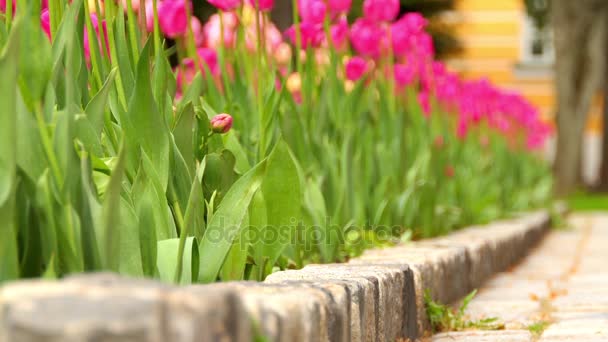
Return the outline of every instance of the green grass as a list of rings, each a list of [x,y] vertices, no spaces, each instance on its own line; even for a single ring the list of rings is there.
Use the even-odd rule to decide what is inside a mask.
[[[496,317],[485,318],[477,320],[469,320],[465,313],[468,306],[476,294],[477,290],[473,291],[463,299],[462,304],[457,308],[453,308],[449,306],[433,301],[428,290],[426,290],[424,298],[428,317],[434,333],[439,332],[470,330],[500,330],[504,329],[504,324]]]
[[[527,326],[527,328],[534,337],[536,338],[540,337],[550,324],[550,322],[546,321],[538,321]]]
[[[590,193],[581,191],[574,194],[570,196],[567,200],[569,206],[572,211],[593,211],[608,210],[608,193]]]

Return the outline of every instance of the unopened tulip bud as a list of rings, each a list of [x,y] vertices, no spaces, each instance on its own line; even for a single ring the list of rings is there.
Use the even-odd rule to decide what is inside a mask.
[[[442,148],[444,145],[444,140],[443,136],[440,135],[436,137],[434,141],[434,146],[437,148]]]
[[[286,84],[287,89],[292,93],[300,92],[302,83],[300,74],[298,73],[292,73],[288,78]]]
[[[278,45],[274,53],[274,57],[278,65],[288,65],[291,60],[292,56],[292,52],[291,48],[288,44],[283,42]]]
[[[348,93],[352,92],[355,86],[355,83],[353,81],[349,80],[345,80],[344,84],[345,92]]]
[[[446,177],[451,178],[453,178],[455,174],[455,171],[453,166],[449,165],[445,167],[445,173]]]
[[[223,134],[228,132],[231,128],[233,123],[233,118],[228,114],[223,113],[217,115],[212,118],[210,122],[212,130],[215,133]]]

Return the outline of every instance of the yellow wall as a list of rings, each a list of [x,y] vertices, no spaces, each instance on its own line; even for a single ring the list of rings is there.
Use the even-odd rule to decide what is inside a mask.
[[[463,45],[463,53],[448,60],[448,65],[466,78],[473,78],[486,77],[501,87],[519,91],[537,106],[546,120],[551,121],[554,115],[554,90],[553,81],[550,76],[531,78],[521,78],[514,74],[514,67],[520,60],[520,49],[523,19],[525,14],[523,0],[457,0],[456,7],[456,13],[449,19],[455,22],[458,35]],[[588,127],[590,131],[597,132],[601,127],[600,103],[596,103],[592,108]]]

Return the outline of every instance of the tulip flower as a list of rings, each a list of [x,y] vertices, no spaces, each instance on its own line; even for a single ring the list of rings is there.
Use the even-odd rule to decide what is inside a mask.
[[[329,0],[327,1],[329,8],[329,10],[333,18],[334,17],[339,16],[345,14],[349,12],[352,4],[352,0]]]
[[[168,38],[175,38],[183,36],[187,33],[188,25],[188,18],[184,0],[165,0],[158,5],[158,12],[163,14],[159,16],[159,24],[162,31]]]
[[[318,25],[308,22],[302,22],[298,27],[300,34],[301,44],[301,48],[306,49],[309,47],[319,47],[325,38],[322,25]],[[296,37],[296,26],[294,25],[285,32],[286,36],[290,39],[293,44],[297,44]]]
[[[257,9],[261,11],[271,11],[274,5],[274,0],[247,0],[248,4]]]
[[[303,22],[322,24],[325,19],[327,12],[327,6],[324,0],[298,0],[298,8],[299,14]]]
[[[350,37],[351,42],[354,48],[360,55],[374,58],[378,57],[386,47],[386,34],[385,29],[376,22],[362,18],[364,19],[359,19],[351,26]]]
[[[231,129],[233,122],[233,117],[228,114],[224,113],[214,116],[210,121],[210,125],[213,133],[225,134],[226,133]]]
[[[240,6],[241,6],[242,2],[241,0],[207,0],[210,4],[223,11],[231,11],[236,9]]]
[[[367,61],[360,57],[357,56],[350,58],[347,62],[345,66],[345,72],[347,80],[355,81],[359,80],[367,71],[368,65]]]
[[[400,7],[400,0],[365,0],[363,4],[363,10],[365,18],[373,21],[380,22],[389,22],[394,20],[398,16]]]

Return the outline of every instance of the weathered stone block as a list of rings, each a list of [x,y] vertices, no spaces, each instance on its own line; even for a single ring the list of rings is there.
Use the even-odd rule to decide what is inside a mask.
[[[65,282],[56,283],[40,281],[33,281],[29,283],[17,283],[3,287],[0,303],[3,314],[0,340],[7,342],[52,341],[147,341],[154,342],[163,340],[163,333],[161,321],[163,308],[160,291],[139,286],[138,291],[118,291],[114,292],[98,287]]]
[[[347,318],[344,294],[336,294],[326,289],[322,289],[304,284],[269,284],[250,282],[237,282],[235,283],[215,284],[211,286],[235,290],[261,335],[272,341],[347,341]]]
[[[232,291],[203,286],[188,288],[175,288],[155,281],[131,279],[109,274],[92,275],[72,277],[60,282],[35,281],[14,283],[4,286],[0,293],[0,342],[52,341],[143,341],[147,342],[176,341],[251,341],[249,317]]]
[[[280,283],[298,281],[303,281],[319,284],[326,287],[328,283],[342,286],[350,292],[350,313],[351,317],[350,332],[352,341],[393,341],[398,337],[403,337],[408,333],[407,328],[408,317],[413,315],[406,310],[413,308],[413,290],[408,291],[408,286],[411,290],[413,279],[406,265],[350,265],[334,264],[332,265],[310,265],[299,271],[291,271],[275,273],[267,278],[267,283]]]

